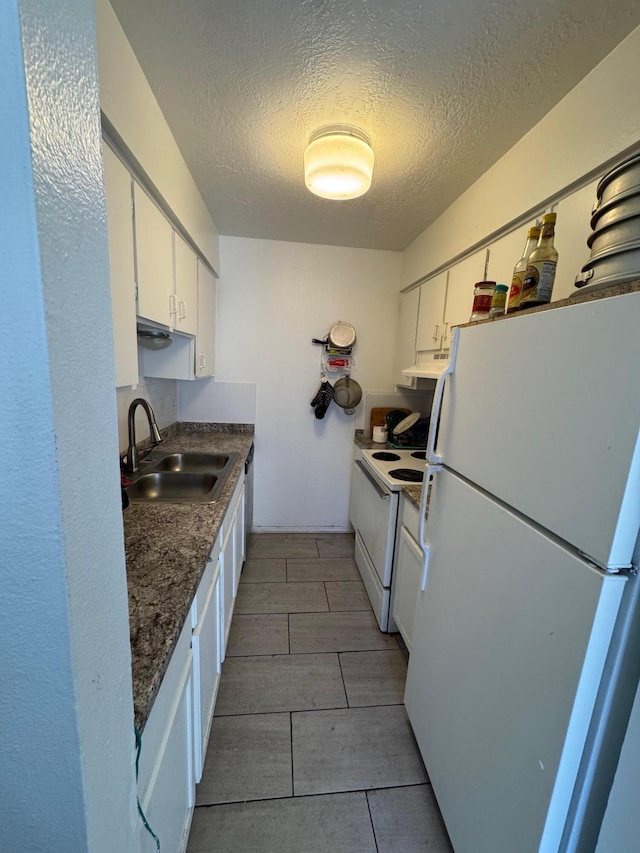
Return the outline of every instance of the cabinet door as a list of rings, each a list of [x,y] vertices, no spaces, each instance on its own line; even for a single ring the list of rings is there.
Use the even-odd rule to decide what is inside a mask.
[[[173,249],[173,229],[168,221],[143,190],[134,181],[136,268],[138,292],[137,314],[144,318],[173,328],[175,316]]]
[[[198,328],[197,296],[198,292],[198,265],[197,256],[181,237],[174,231],[175,291],[176,308],[175,329],[188,334],[196,335]]]
[[[450,344],[452,327],[468,322],[472,311],[473,304],[474,286],[476,282],[483,280],[486,255],[486,250],[482,249],[449,269],[449,275],[444,316],[445,327],[443,337],[443,347],[447,348]]]
[[[407,377],[402,374],[402,370],[416,363],[416,339],[420,293],[420,289],[416,288],[408,293],[400,293],[400,310],[395,360],[395,385],[404,387],[415,388],[416,384],[416,377]]]
[[[185,849],[191,814],[194,805],[195,791],[193,770],[192,719],[192,655],[190,650],[185,662],[167,723],[166,731],[151,784],[141,805],[149,824],[159,839],[162,850],[177,851]],[[142,848],[145,852],[157,850],[155,843],[147,831],[141,830]]]
[[[442,340],[444,308],[447,285],[447,273],[443,272],[421,285],[420,289],[416,344],[416,350],[420,352],[440,349]]]
[[[199,608],[199,617],[193,633],[192,644],[194,667],[194,758],[195,781],[199,782],[202,776],[204,761],[221,671],[220,636],[219,624],[220,608],[220,564],[218,560],[214,570],[213,579],[208,589],[202,591],[203,603]]]
[[[198,259],[198,313],[196,359],[196,377],[213,376],[215,373],[215,325],[216,303],[216,281],[213,275],[202,262]]]
[[[243,489],[237,504],[235,519],[235,550],[234,573],[234,596],[238,595],[237,594],[240,577],[245,557],[245,512],[244,489]]]
[[[402,525],[400,535],[396,564],[394,568],[392,615],[410,653],[412,649],[412,638],[417,598],[419,594],[423,565],[423,552],[408,531],[406,527]]]
[[[132,196],[132,179],[128,171],[107,145],[103,143],[104,173],[108,235],[116,386],[138,385],[138,359],[136,321],[134,243]]]
[[[235,594],[234,586],[236,569],[235,564],[235,555],[236,539],[235,524],[233,521],[228,528],[224,545],[220,556],[223,612],[223,658],[226,651],[227,643],[233,612],[233,605]]]

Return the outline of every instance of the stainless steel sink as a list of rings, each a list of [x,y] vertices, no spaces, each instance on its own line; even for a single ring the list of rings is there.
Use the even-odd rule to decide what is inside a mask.
[[[183,472],[198,472],[217,471],[223,469],[230,459],[230,455],[192,452],[185,452],[183,453],[175,453],[167,455],[154,464],[154,469],[158,471]]]
[[[215,474],[185,473],[163,472],[145,473],[126,490],[130,501],[160,501],[177,502],[204,501],[209,499],[216,486],[218,478]]]
[[[127,494],[130,502],[205,503],[212,503],[219,499],[228,478],[238,457],[239,453],[221,454],[213,454],[193,452],[163,454],[153,451],[144,461],[139,474],[127,489]]]

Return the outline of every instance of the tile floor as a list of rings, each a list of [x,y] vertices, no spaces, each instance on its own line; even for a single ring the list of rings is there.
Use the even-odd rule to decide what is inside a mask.
[[[199,786],[187,853],[405,853],[452,853],[402,702],[407,660],[395,636],[379,632],[353,558],[353,535],[258,534],[251,537],[240,583],[202,780]]]

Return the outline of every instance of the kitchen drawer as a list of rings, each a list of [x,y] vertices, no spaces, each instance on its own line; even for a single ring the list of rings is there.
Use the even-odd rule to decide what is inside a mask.
[[[361,540],[360,534],[356,530],[355,547],[355,557],[357,566],[370,601],[381,631],[386,631],[388,627],[388,617],[390,592],[388,588],[383,588],[378,575]]]

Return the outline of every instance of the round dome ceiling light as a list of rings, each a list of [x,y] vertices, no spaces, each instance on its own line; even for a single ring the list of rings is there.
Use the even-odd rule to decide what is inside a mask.
[[[360,129],[347,125],[333,125],[320,128],[313,133],[309,144],[304,153],[304,162],[305,182],[309,190],[316,195],[326,199],[343,200],[356,198],[366,193],[371,185],[374,160],[374,153],[371,147],[369,137]]]

